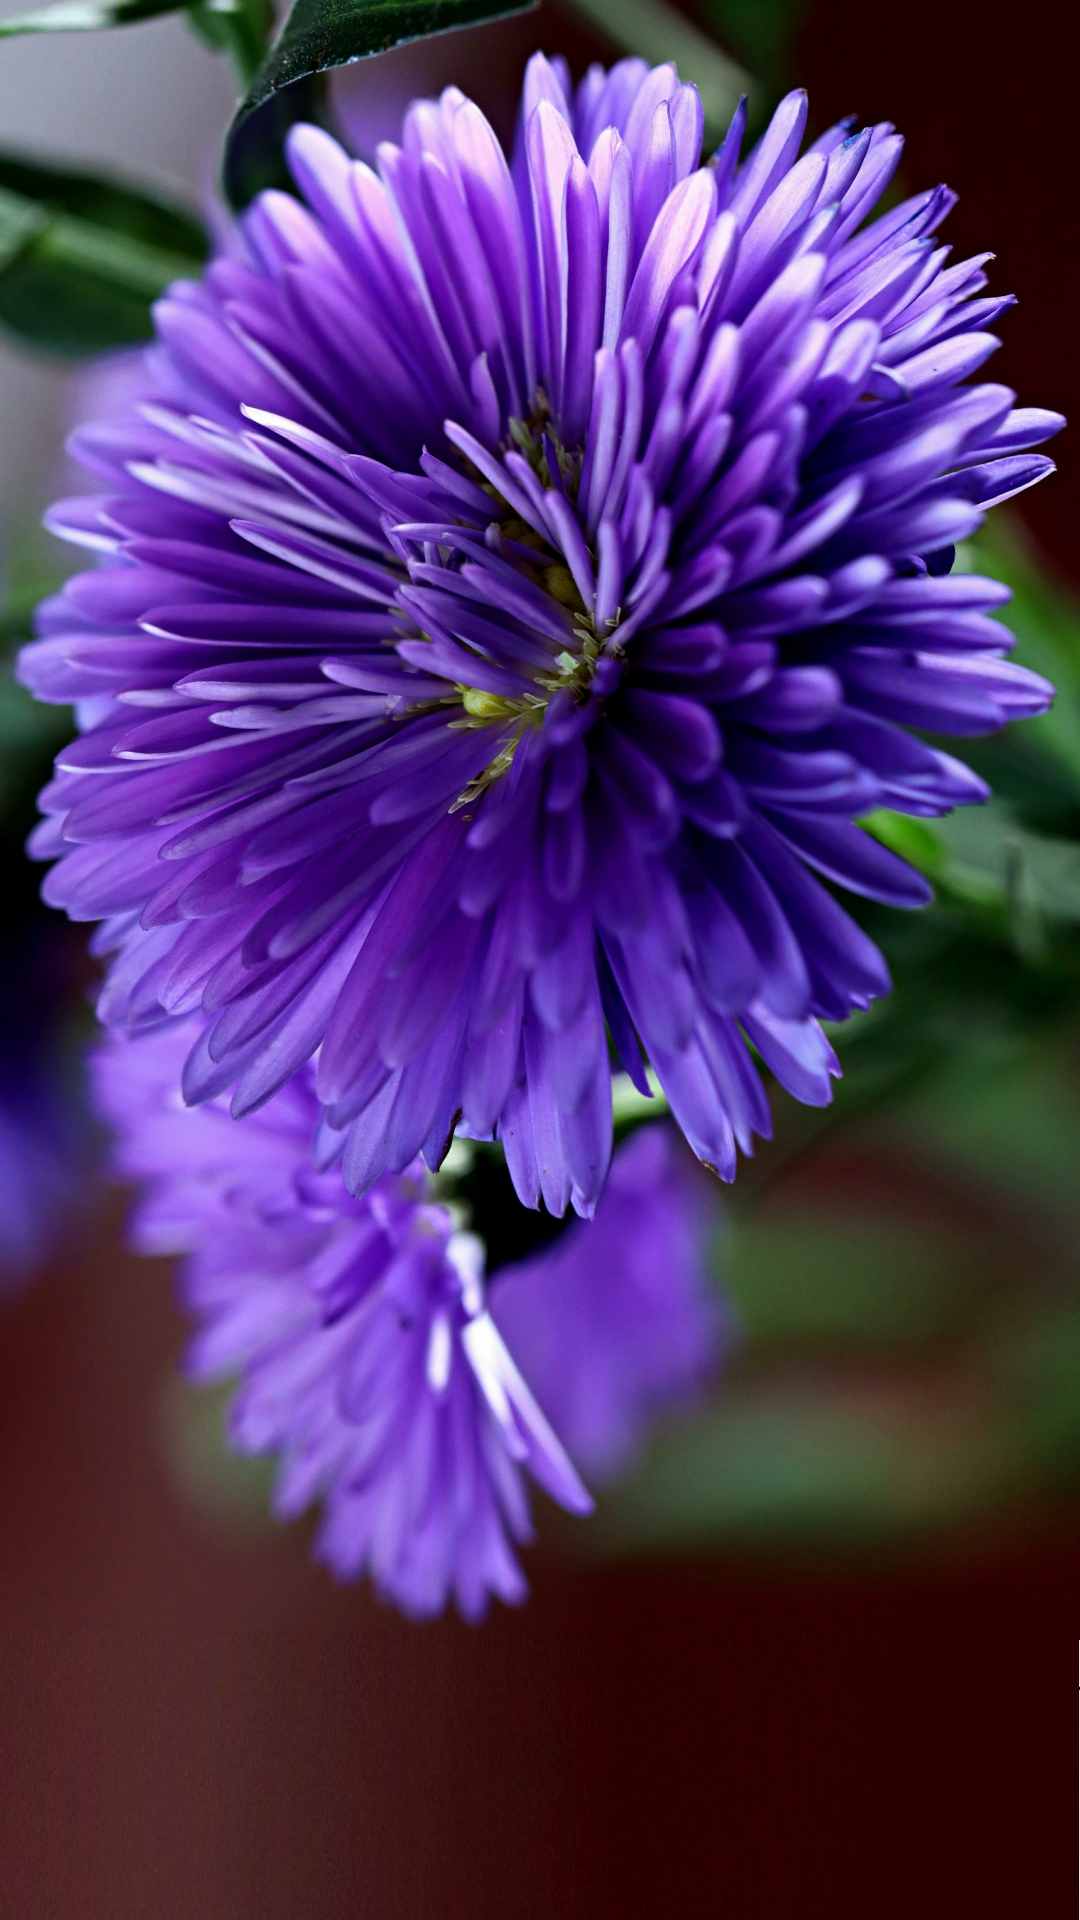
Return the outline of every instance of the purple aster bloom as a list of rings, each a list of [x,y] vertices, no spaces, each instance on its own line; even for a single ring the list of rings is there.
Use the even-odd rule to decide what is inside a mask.
[[[523,1468],[569,1511],[583,1514],[592,1504],[565,1447],[602,1477],[626,1463],[656,1415],[699,1397],[722,1352],[722,1318],[706,1284],[708,1234],[718,1224],[715,1201],[671,1127],[648,1126],[620,1147],[594,1223],[574,1223],[548,1251],[485,1278],[483,1245],[460,1225],[460,1207],[419,1162],[353,1198],[336,1170],[318,1173],[309,1152],[319,1115],[311,1070],[302,1070],[255,1115],[233,1122],[220,1097],[190,1109],[177,1090],[188,1035],[182,1025],[132,1039],[114,1036],[95,1061],[99,1102],[117,1132],[117,1170],[141,1184],[133,1238],[144,1253],[184,1253],[182,1294],[198,1325],[188,1360],[194,1377],[239,1376],[229,1433],[237,1450],[281,1457],[275,1507],[283,1518],[323,1501],[318,1553],[342,1578],[369,1571],[379,1589],[410,1613],[432,1614],[453,1597],[467,1618],[481,1614],[491,1593],[513,1603],[526,1592],[513,1545],[531,1537]]]
[[[993,383],[966,384],[998,344],[989,327],[1010,301],[984,294],[986,255],[954,264],[935,236],[954,196],[938,187],[871,217],[901,154],[892,127],[835,127],[802,152],[807,100],[792,93],[746,159],[741,111],[713,162],[700,166],[701,102],[670,67],[592,69],[574,94],[562,65],[535,58],[527,70],[518,146],[509,164],[483,116],[457,89],[415,106],[373,171],[311,127],[290,137],[297,197],[268,192],[244,218],[241,245],[159,303],[144,404],[78,435],[77,451],[107,491],[56,507],[50,524],[104,559],[45,605],[22,674],[44,699],[107,697],[107,709],[60,757],[36,851],[55,860],[46,895],[76,918],[102,919],[98,950],[114,956],[100,1012],[128,1030],[180,1013],[196,1016],[182,1087],[193,1103],[230,1089],[234,1113],[253,1111],[317,1051],[323,1165],[339,1156],[352,1191],[442,1153],[454,1127],[501,1140],[521,1199],[591,1213],[611,1156],[611,1051],[640,1082],[647,1056],[694,1151],[727,1178],[770,1116],[750,1046],[797,1099],[824,1104],[838,1064],[821,1029],[888,990],[883,958],[823,884],[906,908],[927,900],[926,883],[857,824],[877,805],[928,817],[987,797],[982,781],[916,732],[978,734],[1046,707],[1047,683],[1009,661],[996,582],[948,573],[948,553],[991,505],[1042,478],[1052,463],[1029,451],[1062,423]]]
[[[716,1290],[708,1285],[709,1242],[719,1228],[718,1208],[706,1181],[669,1124],[644,1126],[616,1151],[604,1193],[592,1223],[574,1222],[550,1250],[498,1273],[492,1292],[492,1315],[523,1368],[541,1404],[575,1461],[594,1481],[610,1477],[628,1466],[655,1418],[699,1402],[727,1344],[727,1327]]]
[[[301,1072],[257,1114],[237,1124],[217,1101],[187,1109],[176,1089],[189,1034],[165,1028],[134,1040],[114,1039],[96,1060],[99,1102],[118,1130],[118,1168],[145,1184],[134,1235],[144,1253],[185,1253],[182,1292],[199,1325],[188,1358],[195,1378],[241,1375],[230,1418],[230,1438],[239,1451],[280,1455],[276,1511],[289,1518],[321,1498],[325,1511],[316,1551],[341,1578],[369,1571],[379,1590],[411,1614],[434,1614],[453,1596],[465,1617],[478,1618],[491,1594],[513,1603],[526,1592],[512,1545],[531,1534],[523,1468],[571,1512],[588,1512],[592,1501],[519,1373],[485,1305],[481,1243],[458,1227],[421,1163],[379,1181],[361,1200],[349,1195],[338,1172],[317,1173],[309,1155],[319,1110],[309,1072]]]

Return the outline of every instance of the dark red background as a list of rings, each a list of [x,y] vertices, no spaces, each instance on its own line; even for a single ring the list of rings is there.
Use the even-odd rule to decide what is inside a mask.
[[[1076,1612],[1080,1552],[1068,1523],[967,1542],[934,1561],[789,1568],[761,1563],[582,1564],[536,1555],[530,1606],[473,1631],[450,1622],[418,1630],[309,1567],[297,1536],[236,1531],[185,1502],[166,1471],[159,1437],[161,1383],[181,1338],[163,1271],[122,1258],[114,1219],[89,1234],[1,1324],[0,1486],[5,1568],[0,1598],[5,1775],[0,1905],[20,1920],[69,1915],[148,1920],[317,1920],[699,1914],[782,1916],[1048,1912],[1059,1881],[1068,1618]],[[1080,416],[1080,241],[1075,210],[1077,113],[1063,10],[1034,5],[993,18],[985,7],[928,0],[872,9],[811,0],[800,60],[819,125],[847,110],[895,119],[909,134],[907,174],[914,185],[946,177],[963,192],[949,229],[959,251],[998,246],[995,282],[1022,294],[993,375]],[[1062,564],[1076,572],[1076,498],[1067,473],[1038,496],[1031,522]],[[553,11],[505,41],[563,44],[563,19]]]
[[[0,1818],[6,1914],[125,1920],[294,1920],[362,1914],[376,1920],[532,1920],[532,1916],[722,1914],[769,1917],[1044,1913],[1063,1879],[1060,1813],[1071,1819],[1071,1723],[1063,1739],[1080,1549],[1047,1531],[969,1543],[945,1561],[784,1570],[721,1562],[582,1565],[534,1555],[531,1603],[471,1631],[453,1621],[413,1628],[357,1590],[339,1591],[307,1564],[296,1536],[235,1532],[180,1501],[161,1461],[158,1387],[177,1345],[163,1270],[117,1257],[111,1237],[47,1281],[6,1326],[0,1493],[5,1528],[3,1733],[9,1759]]]

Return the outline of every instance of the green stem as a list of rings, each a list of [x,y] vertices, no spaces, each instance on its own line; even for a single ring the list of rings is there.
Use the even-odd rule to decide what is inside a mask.
[[[189,21],[199,37],[214,50],[225,54],[231,60],[241,97],[247,96],[264,59],[273,28],[273,10],[266,0],[199,0],[199,4],[189,6]]]

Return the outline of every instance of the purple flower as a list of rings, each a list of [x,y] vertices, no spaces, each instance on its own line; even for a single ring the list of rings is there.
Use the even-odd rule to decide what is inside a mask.
[[[934,238],[953,196],[937,187],[866,221],[894,173],[902,144],[889,126],[833,128],[801,155],[806,97],[789,95],[745,161],[740,112],[713,163],[700,168],[701,105],[671,70],[628,60],[570,90],[563,68],[532,61],[512,165],[479,111],[456,90],[414,107],[374,173],[312,127],[293,133],[289,157],[303,201],[270,192],[244,218],[243,247],[161,301],[144,405],[79,435],[78,451],[107,492],[55,508],[50,524],[105,559],[45,605],[22,674],[44,699],[108,698],[107,711],[60,757],[36,850],[57,860],[46,895],[77,918],[103,919],[98,950],[114,955],[101,1015],[129,1030],[180,1012],[196,1018],[183,1092],[196,1103],[229,1088],[237,1115],[257,1108],[318,1050],[322,1165],[338,1156],[355,1193],[420,1156],[436,1167],[455,1126],[501,1140],[521,1199],[591,1213],[611,1155],[611,1050],[639,1082],[648,1056],[694,1151],[726,1177],[770,1120],[748,1043],[797,1099],[824,1104],[837,1063],[821,1029],[889,988],[883,958],[819,880],[905,908],[926,901],[926,883],[857,824],[877,805],[928,817],[987,797],[981,780],[909,729],[974,735],[1045,708],[1047,683],[1005,659],[1011,636],[989,615],[1008,596],[993,580],[949,574],[950,552],[992,504],[1043,477],[1052,463],[1027,451],[1062,423],[995,384],[964,385],[997,345],[988,328],[1010,301],[983,295],[985,256],[953,264]]]
[[[492,1316],[522,1365],[541,1404],[576,1462],[594,1481],[612,1476],[628,1465],[653,1421],[661,1414],[699,1402],[728,1340],[717,1293],[707,1285],[710,1238],[718,1232],[718,1213],[706,1182],[669,1125],[641,1127],[617,1152],[593,1223],[574,1222],[552,1249],[498,1273],[492,1292]]]
[[[256,1115],[235,1123],[217,1101],[186,1109],[176,1088],[189,1034],[166,1027],[133,1041],[114,1039],[95,1063],[100,1104],[118,1131],[118,1170],[144,1184],[133,1237],[142,1252],[186,1254],[182,1292],[199,1326],[189,1353],[190,1372],[199,1379],[241,1375],[230,1418],[230,1439],[239,1451],[280,1455],[275,1509],[290,1518],[321,1498],[325,1510],[316,1552],[342,1578],[369,1571],[379,1590],[412,1615],[437,1613],[452,1596],[468,1619],[483,1614],[489,1595],[519,1601],[526,1590],[511,1544],[531,1535],[523,1468],[570,1512],[589,1512],[590,1496],[520,1375],[485,1305],[481,1244],[459,1228],[421,1164],[378,1182],[362,1200],[349,1196],[338,1173],[315,1173],[309,1155],[319,1110],[308,1072],[300,1073]]]
[[[309,1153],[319,1114],[310,1070],[302,1070],[255,1115],[233,1122],[220,1099],[186,1108],[177,1088],[188,1035],[181,1024],[130,1040],[115,1035],[95,1061],[99,1103],[116,1130],[116,1168],[142,1188],[133,1237],[144,1253],[184,1253],[183,1296],[198,1325],[188,1360],[194,1377],[239,1376],[229,1434],[238,1451],[280,1455],[276,1511],[288,1518],[321,1499],[324,1517],[316,1551],[343,1578],[369,1571],[379,1589],[410,1613],[430,1614],[453,1597],[467,1618],[481,1614],[491,1593],[512,1603],[526,1592],[513,1547],[531,1536],[523,1469],[570,1512],[586,1513],[592,1505],[565,1446],[592,1472],[607,1476],[633,1454],[654,1417],[701,1394],[722,1350],[720,1314],[706,1288],[707,1235],[717,1218],[704,1184],[671,1128],[649,1126],[620,1148],[594,1224],[575,1223],[552,1249],[484,1280],[482,1243],[460,1225],[460,1204],[420,1165],[381,1179],[361,1200],[349,1195],[337,1171],[317,1173]]]

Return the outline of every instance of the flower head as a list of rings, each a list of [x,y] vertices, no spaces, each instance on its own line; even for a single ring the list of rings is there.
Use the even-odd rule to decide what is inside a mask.
[[[807,101],[791,94],[745,160],[740,113],[712,164],[700,166],[701,102],[673,71],[628,60],[570,90],[563,69],[532,61],[512,165],[476,107],[455,90],[414,107],[372,171],[312,127],[293,133],[289,155],[301,199],[268,192],[244,218],[243,247],[159,304],[144,403],[78,439],[107,493],[57,508],[52,526],[105,558],[45,606],[22,673],[44,698],[107,701],[59,763],[37,849],[57,858],[47,896],[77,917],[104,920],[98,947],[115,955],[100,1010],[127,1028],[189,1012],[196,1038],[182,1080],[192,1102],[231,1089],[234,1112],[252,1111],[319,1049],[320,1153],[358,1193],[421,1156],[436,1166],[455,1127],[501,1140],[521,1199],[591,1213],[611,1155],[611,1051],[640,1080],[647,1055],[695,1152],[727,1177],[770,1117],[748,1041],[792,1095],[823,1104],[837,1066],[819,1019],[839,1020],[888,989],[884,960],[819,879],[903,907],[926,900],[925,883],[857,824],[876,805],[927,816],[986,797],[982,781],[909,728],[970,735],[1044,708],[1047,684],[1008,661],[995,582],[948,573],[951,549],[992,505],[1050,470],[1028,451],[1061,423],[994,384],[964,385],[996,346],[982,257],[953,264],[934,236],[953,198],[938,187],[870,219],[902,144],[889,126],[833,128],[801,154]]]
[[[490,1595],[518,1601],[526,1591],[512,1546],[531,1534],[523,1468],[571,1512],[588,1512],[591,1499],[512,1360],[485,1306],[481,1244],[458,1227],[421,1164],[380,1180],[361,1201],[349,1196],[338,1173],[317,1174],[309,1158],[318,1109],[308,1073],[299,1074],[256,1115],[236,1124],[217,1102],[186,1109],[176,1092],[179,1069],[190,1035],[164,1028],[134,1041],[114,1040],[96,1062],[100,1102],[118,1132],[118,1169],[144,1184],[134,1238],[145,1253],[185,1253],[182,1291],[198,1326],[188,1359],[194,1377],[241,1376],[230,1417],[230,1438],[238,1451],[279,1455],[276,1511],[289,1518],[320,1498],[325,1506],[317,1553],[343,1578],[369,1571],[378,1588],[410,1614],[436,1613],[453,1596],[465,1617],[480,1616]]]

